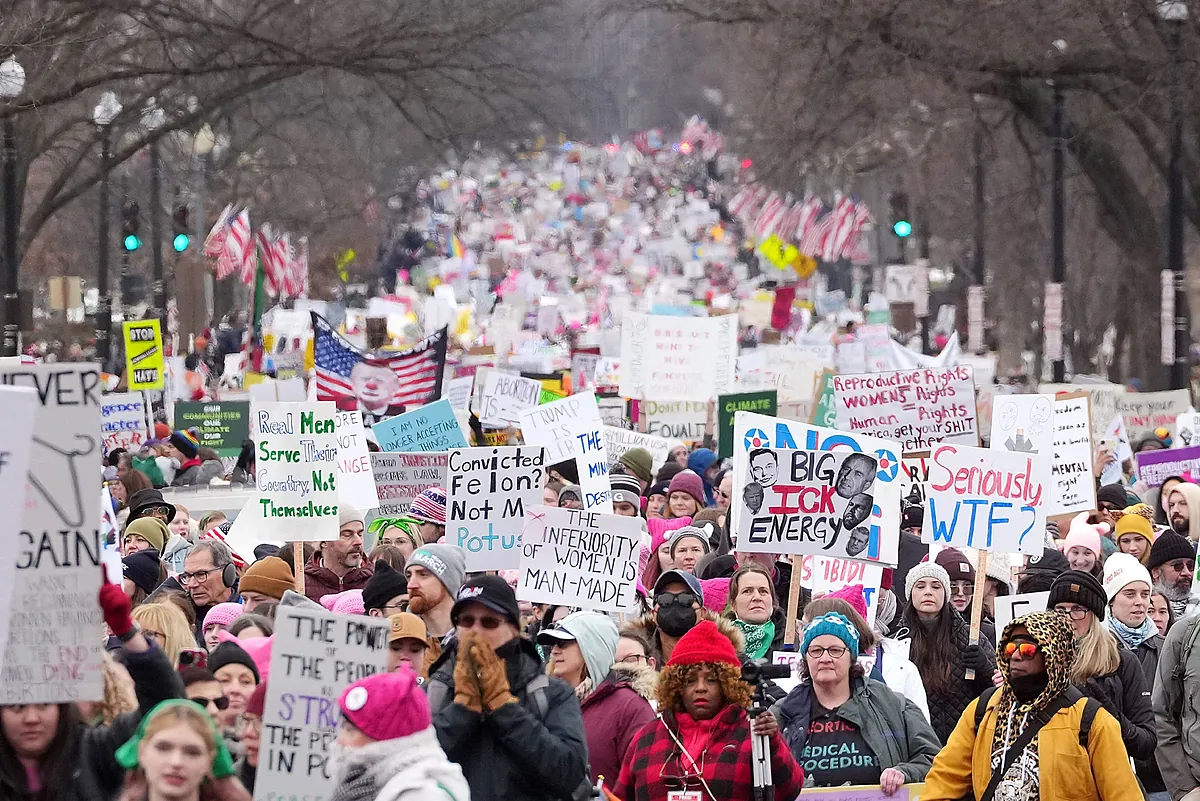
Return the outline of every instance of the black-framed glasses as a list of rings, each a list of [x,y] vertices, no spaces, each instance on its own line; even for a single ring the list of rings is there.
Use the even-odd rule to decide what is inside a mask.
[[[623,664],[639,664],[648,661],[648,656],[644,654],[631,654],[617,661]]]
[[[222,572],[224,567],[215,567],[210,569],[196,571],[192,573],[180,573],[177,578],[181,586],[186,586],[194,581],[205,582],[212,574]]]
[[[208,704],[213,704],[217,710],[222,711],[226,710],[229,706],[229,699],[226,695],[211,699],[202,696],[189,699],[198,705],[202,708],[207,708]]]
[[[1177,572],[1195,572],[1195,560],[1187,559],[1178,559],[1172,562],[1167,563],[1171,568]]]
[[[806,652],[807,657],[813,659],[819,659],[827,654],[835,660],[840,658],[847,653],[848,649],[844,646],[835,645],[835,646],[824,647],[812,645]]]
[[[1054,611],[1067,616],[1072,620],[1081,621],[1085,619],[1090,610],[1080,606],[1072,606],[1068,607],[1056,607]]]
[[[676,604],[689,607],[700,600],[693,593],[685,591],[677,593],[665,592],[658,594],[655,598],[655,604],[661,606]]]

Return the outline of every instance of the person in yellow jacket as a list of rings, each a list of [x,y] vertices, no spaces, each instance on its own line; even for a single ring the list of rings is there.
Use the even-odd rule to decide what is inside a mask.
[[[1002,686],[969,704],[929,772],[920,801],[954,801],[972,792],[977,801],[1125,801],[1142,797],[1115,718],[1095,701],[1086,698],[1068,682],[1074,654],[1073,633],[1066,616],[1056,612],[1038,612],[1011,621],[999,639],[998,666],[1004,680]],[[987,704],[980,718],[977,714],[977,704]]]

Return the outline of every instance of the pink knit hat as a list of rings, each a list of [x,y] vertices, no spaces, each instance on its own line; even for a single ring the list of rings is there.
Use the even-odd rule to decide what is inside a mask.
[[[1102,556],[1101,534],[1107,532],[1109,528],[1107,523],[1091,524],[1086,521],[1090,513],[1081,513],[1073,518],[1066,539],[1062,542],[1060,550],[1066,555],[1072,547],[1081,547],[1090,550],[1098,561]]]
[[[202,626],[202,630],[206,630],[213,625],[218,625],[223,629],[227,629],[233,622],[238,617],[244,613],[244,608],[241,603],[219,603],[212,607],[205,616]]]
[[[249,655],[258,670],[261,682],[266,682],[269,676],[271,656],[274,636],[245,639],[241,639],[223,630],[218,633],[218,639],[222,642],[229,641],[234,643]]]
[[[651,535],[650,554],[654,553],[668,538],[670,533],[691,524],[692,517],[685,517],[669,519],[657,518],[647,520],[647,527]]]
[[[850,585],[836,591],[828,593],[825,597],[830,598],[837,598],[845,601],[866,620],[868,613],[868,607],[865,598],[864,589],[864,585],[860,584]]]
[[[668,488],[668,497],[674,492],[684,492],[694,498],[701,509],[706,507],[704,487],[701,477],[693,471],[685,469],[672,478]]]
[[[339,705],[344,718],[374,741],[387,741],[409,736],[428,729],[431,725],[431,712],[424,694],[418,687],[414,673],[407,667],[395,672],[378,673],[351,684],[340,696]]]
[[[365,607],[362,589],[345,590],[341,593],[329,594],[321,597],[320,602],[327,609],[336,614],[365,615]]]
[[[718,614],[722,613],[727,605],[731,580],[730,576],[721,578],[705,579],[699,579],[703,593],[703,606],[707,609]]]

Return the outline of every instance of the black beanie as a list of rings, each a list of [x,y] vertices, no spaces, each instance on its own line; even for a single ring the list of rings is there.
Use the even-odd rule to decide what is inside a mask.
[[[1107,502],[1112,504],[1122,510],[1131,504],[1128,493],[1122,484],[1109,484],[1099,487],[1096,494],[1097,504],[1101,502]]]
[[[1189,539],[1171,530],[1167,530],[1159,534],[1152,544],[1146,566],[1147,570],[1152,570],[1176,559],[1196,559],[1196,548]]]
[[[235,643],[228,641],[223,641],[216,646],[209,655],[207,661],[207,668],[214,674],[222,667],[232,664],[236,664],[244,666],[251,670],[254,676],[256,685],[261,681],[257,667],[248,653]]]
[[[365,612],[374,609],[383,609],[389,601],[396,597],[407,593],[407,580],[404,575],[392,568],[390,564],[382,560],[375,562],[374,572],[363,587],[362,594]]]
[[[123,577],[131,581],[148,595],[160,586],[160,567],[158,551],[148,548],[130,554],[122,559],[123,571]]]
[[[1070,602],[1083,606],[1093,612],[1100,621],[1104,620],[1107,597],[1102,584],[1092,574],[1075,570],[1071,570],[1059,575],[1050,586],[1047,608],[1052,610],[1057,603]]]

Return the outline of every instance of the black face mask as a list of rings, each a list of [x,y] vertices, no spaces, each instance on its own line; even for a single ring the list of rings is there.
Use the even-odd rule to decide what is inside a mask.
[[[689,605],[685,606],[680,604],[673,603],[659,606],[656,616],[657,624],[661,631],[671,637],[680,637],[693,628],[697,622],[697,612]]]
[[[1011,676],[1009,682],[1015,697],[1020,703],[1027,703],[1034,700],[1044,691],[1048,684],[1049,676],[1045,670],[1039,673],[1021,677]]]

